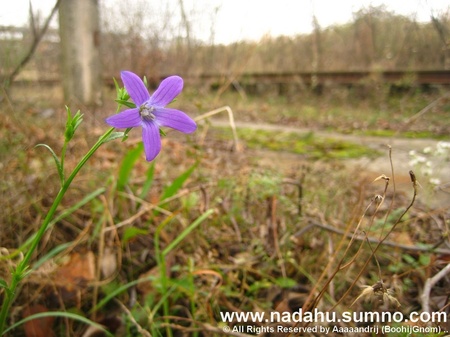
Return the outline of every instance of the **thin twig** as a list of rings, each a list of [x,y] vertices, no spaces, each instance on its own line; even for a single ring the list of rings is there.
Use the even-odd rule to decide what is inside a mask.
[[[130,199],[138,201],[142,205],[140,210],[127,219],[112,226],[103,229],[103,232],[108,232],[133,223],[134,221],[138,219],[143,215],[153,210],[157,211],[166,215],[170,217],[174,213],[158,206],[159,205],[167,203],[170,201],[178,199],[183,196],[199,190],[206,187],[211,185],[209,182],[208,184],[204,184],[188,189],[184,189],[179,192],[171,197],[167,198],[163,200],[157,205],[148,202],[134,195],[121,192],[119,192],[120,195]]]
[[[423,252],[434,252],[440,254],[450,254],[450,249],[441,248],[437,248],[433,245],[428,247],[423,245],[417,246],[407,245],[401,244],[391,241],[386,240],[382,241],[378,239],[373,237],[359,236],[355,236],[354,233],[349,233],[345,231],[335,227],[325,224],[314,221],[310,221],[308,226],[307,226],[293,235],[296,237],[301,236],[304,232],[313,228],[313,227],[317,227],[325,230],[331,232],[361,241],[366,241],[377,244],[381,243],[383,245],[397,248],[408,251]]]
[[[433,286],[445,276],[450,273],[450,264],[446,264],[448,265],[442,269],[442,270],[432,277],[427,279],[424,286],[423,291],[421,295],[422,308],[423,312],[430,312],[430,305],[429,303],[431,290]]]
[[[405,121],[405,124],[397,133],[403,130],[407,127],[413,122],[424,114],[426,113],[434,107],[442,100],[450,96],[450,94],[448,93],[438,98],[429,104],[417,113],[410,117]]]
[[[146,337],[152,337],[152,335],[146,330],[141,327],[138,322],[134,319],[133,315],[123,303],[116,299],[115,298],[115,302],[118,303],[121,308],[127,315],[127,316],[133,324],[137,329],[139,333]]]
[[[359,272],[356,277],[355,280],[342,296],[340,300],[333,306],[333,308],[337,306],[350,292],[358,279],[362,276],[363,273],[366,269],[369,263],[376,253],[381,246],[381,245],[385,243],[390,234],[392,233],[399,223],[401,223],[403,218],[411,208],[414,205],[417,194],[417,182],[414,175],[413,171],[410,171],[410,175],[413,188],[413,195],[410,203],[396,221],[388,232],[382,239],[378,241],[376,245],[368,259],[367,259]]]
[[[234,140],[235,150],[238,151],[239,149],[239,144],[238,137],[236,129],[236,125],[234,120],[234,116],[233,112],[229,106],[225,106],[210,111],[203,114],[195,118],[195,121],[199,121],[210,117],[219,113],[225,110],[228,114],[229,123],[232,130]]]

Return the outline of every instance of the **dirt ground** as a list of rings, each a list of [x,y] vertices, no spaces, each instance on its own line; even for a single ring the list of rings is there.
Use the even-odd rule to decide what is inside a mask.
[[[407,193],[412,191],[409,171],[413,170],[419,183],[418,197],[423,203],[433,207],[448,207],[450,203],[450,191],[448,187],[450,180],[450,170],[447,163],[443,163],[441,158],[430,156],[426,158],[431,162],[431,166],[436,168],[433,172],[433,176],[441,181],[441,188],[431,185],[428,177],[423,174],[420,167],[413,167],[410,163],[412,159],[410,152],[415,151],[420,154],[426,148],[435,149],[439,141],[434,139],[417,139],[394,137],[387,137],[356,135],[325,131],[313,131],[317,137],[329,138],[347,141],[363,145],[378,151],[381,155],[375,158],[346,159],[342,162],[350,168],[359,168],[375,178],[383,174],[389,177],[395,177],[396,189]],[[255,151],[255,156],[259,156],[262,165],[281,165],[286,168],[295,167],[300,162],[300,156],[289,152],[277,152],[265,150]],[[270,124],[258,124],[242,122],[237,122],[236,128],[251,128],[265,130],[290,132],[304,134],[311,133],[311,129],[306,129]],[[214,120],[213,125],[224,127],[229,126],[228,120]]]

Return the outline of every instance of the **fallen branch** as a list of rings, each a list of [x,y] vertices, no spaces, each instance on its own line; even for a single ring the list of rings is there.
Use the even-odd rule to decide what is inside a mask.
[[[427,312],[430,313],[430,307],[429,303],[431,290],[433,286],[445,276],[450,273],[450,264],[446,264],[448,265],[442,269],[442,270],[432,277],[427,279],[424,286],[423,291],[421,295],[422,308],[423,312]]]

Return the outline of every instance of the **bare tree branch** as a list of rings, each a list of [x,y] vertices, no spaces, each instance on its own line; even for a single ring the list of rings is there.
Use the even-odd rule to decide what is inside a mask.
[[[36,50],[38,45],[48,29],[50,23],[53,17],[57,11],[61,0],[57,0],[50,14],[43,25],[42,29],[37,29],[34,23],[34,19],[31,10],[31,2],[30,5],[30,19],[32,23],[33,36],[33,40],[29,51],[26,55],[12,72],[5,78],[4,78],[2,86],[6,88],[9,87],[14,80],[20,72],[31,59],[34,54]]]

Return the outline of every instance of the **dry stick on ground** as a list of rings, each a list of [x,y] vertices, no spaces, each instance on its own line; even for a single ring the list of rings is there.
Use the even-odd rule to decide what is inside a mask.
[[[450,273],[450,264],[446,264],[448,265],[445,267],[439,272],[431,278],[428,278],[425,283],[422,294],[421,293],[422,311],[425,312],[430,312],[430,304],[429,304],[431,289],[435,284],[445,276]]]
[[[295,237],[301,236],[305,232],[315,227],[321,228],[321,229],[351,238],[353,237],[357,240],[361,240],[376,244],[380,243],[380,239],[372,237],[364,236],[363,237],[359,236],[354,237],[354,234],[326,224],[320,223],[314,221],[310,221],[310,224],[300,231],[294,234]],[[440,254],[445,254],[450,255],[450,249],[436,248],[435,245],[429,247],[423,246],[417,246],[401,244],[391,241],[386,240],[382,242],[383,245],[402,249],[403,250],[415,252],[434,252]]]
[[[237,152],[239,149],[239,143],[238,138],[235,121],[234,120],[234,115],[232,109],[228,106],[224,106],[219,108],[218,108],[205,113],[199,116],[194,119],[195,121],[199,121],[208,118],[221,112],[226,111],[228,115],[229,123],[232,130],[234,141],[234,147]]]
[[[57,11],[61,0],[57,0],[50,14],[46,20],[41,30],[36,31],[36,27],[32,27],[34,34],[32,43],[30,49],[26,55],[12,72],[4,79],[3,84],[4,87],[8,87],[14,80],[19,73],[31,59],[35,52],[39,43],[46,32],[53,17]],[[31,15],[32,23],[34,20]]]
[[[120,301],[116,299],[115,300],[115,301],[127,315],[131,322],[136,328],[138,332],[139,333],[146,337],[152,337],[152,335],[146,330],[142,328],[136,320],[135,320],[133,315],[124,304]]]
[[[450,97],[449,93],[446,94],[438,98],[429,104],[417,113],[410,117],[405,121],[405,125],[400,128],[396,133],[397,134],[405,129],[418,119],[420,117],[429,111],[434,107],[442,100],[446,98]]]
[[[200,115],[193,119],[197,122],[202,120],[207,119],[221,112],[226,111],[228,115],[229,124],[232,131],[234,143],[234,148],[235,152],[240,150],[237,132],[237,130],[232,109],[228,106],[224,106],[207,112]],[[172,131],[174,129],[169,129],[165,131],[166,134]]]

